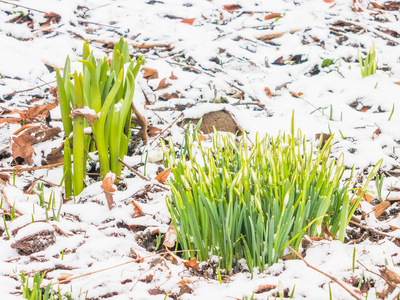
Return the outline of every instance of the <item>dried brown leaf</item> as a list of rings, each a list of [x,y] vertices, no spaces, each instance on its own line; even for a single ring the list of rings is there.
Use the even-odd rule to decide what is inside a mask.
[[[195,18],[191,18],[189,19],[185,19],[181,20],[181,22],[189,25],[193,25],[193,24],[195,20]]]
[[[165,78],[161,80],[157,88],[156,87],[156,91],[160,90],[165,89],[172,85],[171,83],[166,83],[166,79]]]
[[[184,261],[183,263],[186,267],[191,268],[192,268],[197,271],[200,271],[199,262],[195,259],[197,258],[192,258],[187,261]]]
[[[278,286],[271,284],[267,284],[265,285],[260,285],[254,293],[259,294],[270,291],[273,289],[274,289]]]
[[[175,76],[173,72],[171,72],[171,76],[168,78],[171,80],[177,80],[178,78],[179,77]]]
[[[142,139],[144,144],[147,144],[147,130],[148,126],[147,121],[144,115],[142,115],[136,107],[136,106],[133,101],[132,104],[132,108],[136,116],[138,124],[141,128],[138,133],[138,136]]]
[[[232,5],[224,5],[223,8],[230,13],[233,13],[234,10],[237,10],[243,8],[239,5],[235,4],[230,4]]]
[[[102,186],[107,202],[109,210],[111,210],[114,202],[113,199],[113,193],[115,192],[114,183],[116,178],[115,174],[114,174],[110,172],[105,177],[102,182]]]
[[[32,157],[35,152],[32,146],[32,145],[35,141],[35,137],[28,135],[24,135],[16,137],[12,137],[12,144],[11,142],[12,153],[14,160],[17,164],[23,164],[16,158],[19,158],[29,165],[33,165],[33,161]]]
[[[266,20],[274,19],[276,18],[280,18],[283,16],[279,13],[272,13],[267,15],[263,18]]]
[[[161,183],[164,183],[167,179],[171,171],[171,168],[169,168],[157,174],[157,176],[155,177],[155,181],[156,180]]]
[[[134,201],[132,199],[130,202],[132,205],[134,209],[134,212],[132,216],[134,218],[139,217],[144,215],[142,208]]]
[[[87,119],[89,125],[92,126],[93,126],[95,120],[98,119],[98,115],[96,114],[94,110],[88,108],[88,107],[85,107],[81,108],[74,108],[71,113],[70,116],[71,118],[78,115],[83,116]]]
[[[158,71],[156,69],[148,68],[142,68],[143,73],[144,71],[143,78],[144,78],[148,80],[151,79],[157,79],[158,77]]]
[[[375,217],[377,218],[392,204],[389,201],[385,201],[380,203],[379,204],[374,207],[373,206],[373,211],[375,211]]]
[[[169,226],[167,233],[166,232],[163,244],[166,248],[171,248],[175,246],[177,238],[177,234],[174,226],[172,222]]]

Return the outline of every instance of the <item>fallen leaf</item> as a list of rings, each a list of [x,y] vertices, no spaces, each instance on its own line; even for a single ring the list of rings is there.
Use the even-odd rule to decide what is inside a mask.
[[[148,80],[153,79],[157,79],[158,77],[158,71],[156,69],[148,68],[142,68],[143,74],[143,78],[147,79]]]
[[[192,258],[187,261],[184,261],[183,263],[186,267],[191,268],[192,268],[197,271],[200,271],[200,269],[198,261],[197,262],[196,258]]]
[[[381,9],[384,7],[374,2],[370,2],[370,3],[374,8]]]
[[[380,128],[379,128],[375,130],[372,136],[372,140],[375,140],[382,132]]]
[[[109,210],[111,210],[114,202],[113,199],[113,192],[115,192],[114,184],[116,177],[116,175],[111,172],[109,172],[105,177],[102,182],[102,186],[107,202]]]
[[[74,275],[70,273],[60,273],[60,276],[57,277],[57,280],[62,281],[63,281],[68,278]]]
[[[265,86],[264,91],[269,98],[271,98],[275,96],[267,86],[266,88]]]
[[[386,267],[385,266],[383,270],[380,270],[381,276],[388,281],[395,285],[398,284],[400,284],[400,276],[394,272],[390,270]]]
[[[380,203],[374,207],[373,208],[372,210],[375,211],[375,217],[377,218],[392,204],[388,201],[385,201]]]
[[[325,144],[331,136],[330,134],[323,133],[322,136],[322,140],[321,147],[324,147]],[[315,134],[315,140],[320,140],[321,138],[321,133],[317,133],[319,134]]]
[[[35,140],[36,139],[32,136],[28,135],[25,135],[17,137],[12,137],[12,144],[11,142],[12,153],[14,160],[17,164],[23,164],[23,162],[27,163],[28,165],[32,165],[33,163],[32,157],[35,152],[32,146]]]
[[[259,40],[266,42],[268,42],[273,39],[281,37],[285,34],[288,33],[292,34],[300,30],[291,30],[287,32],[283,32],[277,33],[269,34],[258,37],[256,38]]]
[[[183,279],[177,283],[180,285],[190,284],[194,283],[190,280],[188,279]]]
[[[177,234],[174,226],[172,222],[171,221],[171,225],[170,223],[167,233],[166,232],[165,236],[163,244],[166,248],[171,248],[175,246],[177,238]]]
[[[93,109],[88,108],[90,107],[85,106],[82,108],[76,108],[72,109],[72,111],[70,115],[70,117],[78,116],[79,115],[84,116],[88,122],[89,126],[93,126],[95,120],[98,119],[98,116]]]
[[[323,232],[324,230],[324,235],[327,239],[331,240],[335,240],[335,236],[331,233],[328,227],[327,223],[325,223],[325,226]]]
[[[272,13],[267,15],[263,18],[266,20],[278,18],[280,18],[283,16],[279,13]]]
[[[267,284],[265,285],[260,285],[254,293],[259,294],[270,291],[273,289],[274,289],[278,286],[271,284]]]
[[[233,5],[224,5],[223,8],[230,13],[233,13],[234,10],[237,10],[242,8],[241,6],[236,4],[231,4]]]
[[[156,180],[160,183],[164,183],[167,179],[171,171],[171,168],[169,168],[157,174],[157,176],[155,177],[155,181]]]
[[[390,229],[393,231],[398,229],[398,227],[391,225],[390,224]]]
[[[160,289],[160,288],[157,287],[153,289],[149,289],[148,292],[151,295],[161,295],[159,294],[165,295],[165,291]]]
[[[154,126],[151,126],[151,124],[148,128],[148,133],[150,137],[154,137],[158,135],[162,130]]]
[[[195,18],[190,18],[192,19],[185,19],[181,20],[181,22],[189,25],[193,25],[193,24],[195,20]]]
[[[4,184],[9,183],[10,177],[11,176],[6,173],[0,173],[0,184]]]
[[[291,95],[295,98],[299,98],[304,94],[302,92],[294,93],[295,92],[290,92]]]
[[[159,100],[164,100],[164,101],[176,98],[179,98],[179,93],[181,92],[176,92],[174,93],[166,93],[162,94],[159,98]]]
[[[397,85],[400,85],[400,81],[398,82],[393,82]]]
[[[139,217],[144,215],[142,208],[134,201],[132,199],[130,202],[130,205],[131,203],[134,209],[134,212],[132,216],[134,218]]]
[[[172,80],[177,80],[178,78],[179,77],[175,76],[173,72],[171,72],[171,76],[168,78]]]
[[[363,198],[363,200],[367,201],[369,204],[373,199],[374,197],[366,193],[364,193]]]
[[[316,236],[312,236],[308,238],[310,238],[310,240],[315,241],[319,241],[323,240],[323,238]]]
[[[136,107],[134,100],[131,105],[134,112],[136,116],[138,125],[141,127],[138,133],[138,136],[142,139],[144,144],[147,144],[147,130],[148,126],[146,117],[142,114],[139,111]]]
[[[160,90],[165,89],[172,85],[171,83],[166,83],[166,79],[165,78],[161,80],[157,88],[156,87],[156,91]]]
[[[130,254],[133,259],[137,260],[141,263],[145,262],[144,261],[144,257],[143,259],[133,248],[130,248]]]
[[[371,107],[372,106],[364,106],[358,111],[363,112],[365,112],[369,110]]]
[[[179,296],[182,296],[184,294],[191,294],[193,291],[193,289],[186,284],[182,286],[181,285],[179,292]]]

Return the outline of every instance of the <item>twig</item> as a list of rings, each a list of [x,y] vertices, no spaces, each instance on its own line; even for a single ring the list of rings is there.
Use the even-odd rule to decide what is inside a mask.
[[[36,86],[35,87],[23,90],[15,91],[11,93],[3,95],[3,99],[5,97],[13,96],[19,93],[30,91],[50,84],[56,82],[56,80],[52,81]],[[5,2],[3,1],[2,1],[0,0],[0,2]]]
[[[150,143],[150,146],[154,141],[158,140],[158,139],[163,133],[174,125],[183,115],[183,113],[181,113],[174,121],[160,132]]]
[[[63,162],[61,162],[57,163],[48,165],[34,167],[22,168],[18,168],[18,166],[14,168],[10,169],[0,169],[0,172],[17,172],[30,171],[42,169],[49,169],[55,167],[57,167],[63,165]]]
[[[369,269],[359,261],[357,259],[357,263],[358,263],[367,271],[381,278],[387,282],[388,284],[389,285],[395,288],[399,288],[399,286],[388,280],[379,274]]]
[[[119,161],[126,167],[135,174],[142,179],[148,181],[150,181],[150,179],[144,176],[136,170],[130,166],[122,160],[119,157]]]
[[[390,235],[386,233],[373,229],[369,227],[367,227],[356,222],[352,220],[351,219],[349,223],[350,223],[368,231],[372,232],[378,235],[381,235],[387,237],[393,238],[399,240],[400,240],[400,238],[395,236]]]
[[[352,297],[356,299],[361,300],[361,298],[359,297],[347,288],[339,281],[334,277],[310,265],[303,257],[303,256],[290,246],[287,247],[298,256],[306,265],[308,267],[320,273],[329,278],[335,282],[348,292]]]
[[[109,270],[132,263],[140,261],[144,259],[150,258],[155,256],[159,256],[167,254],[170,254],[167,252],[161,252],[163,253],[158,253],[135,259],[116,265],[106,268],[76,276],[67,278],[53,283],[53,285],[65,283],[67,283],[74,279],[76,279],[88,276],[94,274]],[[199,251],[197,250],[180,250],[176,251],[172,251],[176,253],[181,252],[188,252]]]
[[[32,8],[26,6],[20,5],[16,3],[11,3],[7,1],[1,0],[0,1],[0,2],[11,5],[18,7],[26,8],[26,9],[42,13],[47,14],[47,12]]]

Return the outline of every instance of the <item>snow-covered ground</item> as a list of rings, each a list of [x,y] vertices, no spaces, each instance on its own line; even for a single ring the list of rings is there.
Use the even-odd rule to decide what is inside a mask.
[[[353,299],[352,295],[330,278],[309,267],[301,260],[284,260],[251,277],[247,272],[224,277],[221,283],[208,271],[200,275],[182,261],[154,252],[158,234],[167,232],[170,219],[165,203],[168,190],[154,179],[163,166],[160,162],[159,137],[151,132],[148,146],[138,144],[133,155],[125,158],[125,162],[147,176],[149,181],[143,180],[126,169],[122,174],[124,184],[114,194],[115,205],[110,212],[100,182],[89,178],[82,194],[61,206],[58,221],[46,222],[46,210],[40,206],[40,193],[29,192],[44,180],[43,195],[46,202],[53,196],[54,209],[48,211],[48,217],[57,217],[62,200],[62,166],[17,172],[15,178],[9,170],[14,166],[11,145],[12,137],[24,122],[33,125],[45,124],[46,120],[36,113],[28,119],[26,110],[55,102],[55,67],[62,68],[68,54],[71,59],[72,69],[81,70],[80,60],[84,40],[88,40],[96,58],[108,56],[121,35],[129,42],[132,55],[142,54],[146,60],[145,68],[138,75],[134,101],[152,127],[163,130],[163,139],[171,136],[176,143],[182,143],[184,131],[175,120],[182,117],[197,118],[208,112],[226,108],[252,139],[257,133],[274,135],[290,129],[292,112],[295,111],[295,125],[313,142],[317,133],[334,134],[333,156],[337,157],[343,152],[347,167],[355,166],[358,178],[362,181],[377,162],[383,158],[381,170],[386,175],[382,192],[383,200],[390,200],[384,214],[377,218],[373,209],[378,202],[361,201],[364,229],[349,227],[347,243],[329,240],[311,241],[304,253],[308,263],[339,281],[360,299],[398,298],[400,280],[393,274],[400,273],[400,219],[398,215],[400,119],[400,1],[332,0],[265,1],[261,0],[101,0],[97,1],[79,0],[10,0],[0,2],[0,177],[3,213],[11,211],[14,205],[16,220],[0,222],[0,299],[22,298],[19,277],[21,271],[31,274],[37,271],[46,271],[45,284],[51,281],[58,288],[57,282],[69,275],[71,280],[58,285],[62,293],[71,292],[73,299],[151,299],[170,299],[237,299],[254,294],[254,299],[273,298],[281,285],[287,298],[293,293],[293,299],[330,299]],[[41,140],[33,146],[32,165],[24,168],[41,166],[51,151],[62,144],[62,132],[56,137]],[[39,232],[52,244],[41,251],[28,255],[19,253],[11,244]],[[378,69],[375,75],[362,78],[357,56],[359,50],[363,58],[373,44],[376,49]],[[58,106],[50,109],[49,126],[62,128]],[[372,196],[376,189],[373,181],[369,187]],[[321,67],[328,59],[333,61],[329,67]],[[371,230],[385,232],[385,237]]]

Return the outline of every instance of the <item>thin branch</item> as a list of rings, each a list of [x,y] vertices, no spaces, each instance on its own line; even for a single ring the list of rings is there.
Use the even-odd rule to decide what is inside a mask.
[[[126,167],[135,174],[142,179],[148,181],[150,181],[150,179],[144,176],[136,170],[130,166],[122,160],[119,157],[119,161]]]
[[[106,268],[76,276],[67,278],[53,283],[53,285],[65,283],[69,283],[71,280],[80,278],[88,276],[105,271],[136,262],[149,258],[156,256],[160,256],[162,255],[169,254],[169,252],[161,252],[163,253],[159,253],[142,257],[132,260],[119,264]],[[176,253],[181,252],[188,252],[199,251],[197,250],[180,250],[176,251],[172,251]]]
[[[183,113],[181,113],[175,120],[160,132],[150,143],[150,146],[154,141],[158,140],[158,139],[163,133],[174,125],[183,115]]]
[[[298,256],[306,265],[308,267],[320,273],[329,278],[335,282],[348,292],[352,297],[356,299],[361,300],[361,298],[359,297],[351,291],[346,287],[339,281],[334,277],[312,266],[304,259],[302,255],[290,246],[287,247]]]
[[[29,10],[30,10],[42,13],[47,14],[47,12],[32,8],[26,6],[20,5],[16,3],[11,3],[7,1],[1,0],[0,1],[0,2],[14,6],[28,9]]]
[[[35,87],[23,90],[15,91],[11,93],[3,95],[3,99],[5,97],[13,96],[19,93],[35,90],[34,89],[40,88],[46,85],[48,85],[52,83],[54,83],[57,81],[55,80],[53,81],[52,81],[36,86]],[[5,2],[1,0],[0,0],[0,2]]]
[[[369,227],[367,227],[356,222],[352,220],[351,219],[349,223],[350,223],[359,227],[366,230],[376,234],[379,235],[400,240],[400,238],[395,236],[390,235],[386,233],[373,229]]]
[[[0,169],[0,172],[14,172],[14,171],[18,173],[19,172],[28,171],[32,171],[42,169],[48,169],[56,167],[63,165],[63,162],[61,162],[57,163],[48,165],[32,167],[25,168],[21,168],[18,166],[14,168],[8,169]]]

